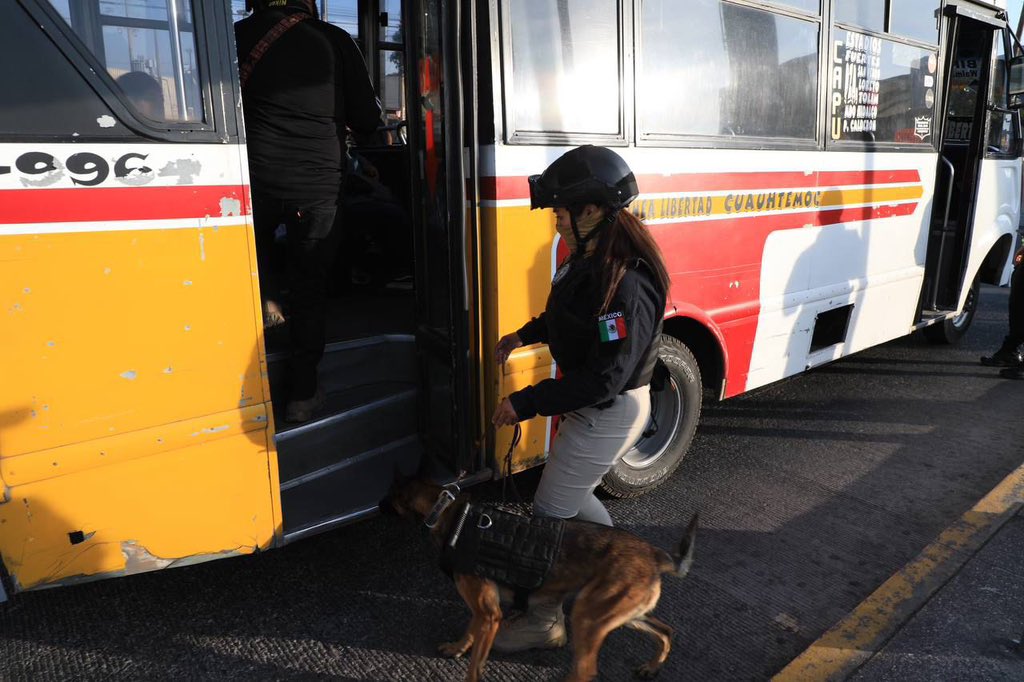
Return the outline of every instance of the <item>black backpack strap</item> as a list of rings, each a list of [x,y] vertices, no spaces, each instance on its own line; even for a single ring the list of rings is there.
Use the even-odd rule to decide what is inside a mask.
[[[269,30],[256,44],[249,53],[241,62],[239,66],[240,82],[243,91],[255,67],[273,44],[282,36],[292,28],[300,23],[314,17],[304,12],[298,12],[287,15],[283,18]]]

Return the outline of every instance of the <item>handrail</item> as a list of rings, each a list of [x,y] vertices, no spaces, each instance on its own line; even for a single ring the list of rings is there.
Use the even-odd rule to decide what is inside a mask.
[[[946,164],[950,171],[950,175],[947,192],[946,204],[943,225],[944,230],[948,225],[949,212],[951,203],[955,176],[955,168],[951,162],[943,155],[939,155],[939,160]]]
[[[955,167],[946,157],[940,154],[938,159],[949,168],[949,176],[944,217],[938,240],[938,249],[935,262],[935,274],[931,286],[931,290],[928,303],[931,310],[936,310],[941,271],[946,239],[946,232],[948,225],[955,175]]]

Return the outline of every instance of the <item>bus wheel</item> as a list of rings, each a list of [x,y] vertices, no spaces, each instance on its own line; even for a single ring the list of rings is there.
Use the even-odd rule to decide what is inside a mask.
[[[702,393],[701,376],[697,362],[687,346],[673,337],[663,334],[655,376],[663,380],[653,382],[651,392],[651,416],[643,434],[633,448],[624,455],[603,478],[601,488],[611,496],[620,498],[635,497],[656,487],[665,481],[680,464],[694,437],[702,405]]]
[[[952,344],[958,342],[969,330],[975,314],[980,293],[980,280],[976,277],[967,295],[963,310],[959,315],[923,329],[926,339],[933,344]]]

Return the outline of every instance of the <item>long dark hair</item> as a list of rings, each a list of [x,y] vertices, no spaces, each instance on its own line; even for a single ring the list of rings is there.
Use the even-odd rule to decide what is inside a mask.
[[[638,259],[644,261],[654,274],[656,282],[667,296],[670,285],[670,278],[661,251],[645,224],[627,209],[623,208],[618,210],[613,222],[600,233],[593,257],[602,274],[602,285],[605,295],[599,314],[606,313],[627,270],[634,266]]]

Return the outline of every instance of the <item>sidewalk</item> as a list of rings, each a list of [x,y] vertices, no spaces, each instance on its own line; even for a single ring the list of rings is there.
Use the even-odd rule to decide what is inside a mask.
[[[894,680],[913,682],[939,680],[1024,680],[1024,541],[1024,465],[1020,466],[909,562],[775,676],[775,682],[787,682],[855,680],[859,682]]]
[[[1024,680],[1024,561],[1024,510],[1018,510],[951,580],[902,626],[893,638],[849,679],[861,682],[889,680]]]

